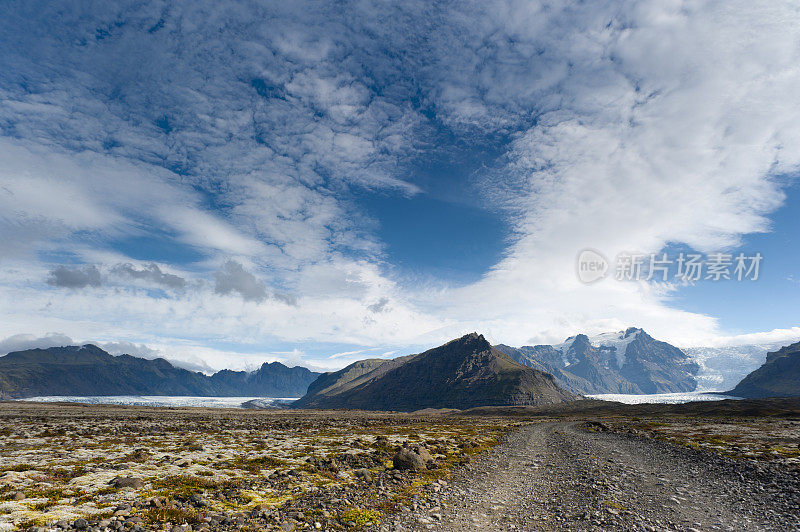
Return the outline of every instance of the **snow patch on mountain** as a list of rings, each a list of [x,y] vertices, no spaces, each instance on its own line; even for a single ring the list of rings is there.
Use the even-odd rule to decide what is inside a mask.
[[[565,340],[562,344],[552,345],[553,348],[561,353],[563,363],[565,368],[578,361],[576,358],[571,352],[571,348],[577,336],[571,336]],[[569,354],[572,354],[572,357],[570,358]]]
[[[616,359],[617,368],[622,368],[626,360],[626,353],[628,345],[637,338],[642,331],[641,329],[634,329],[632,328],[625,331],[620,331],[613,333],[603,333],[590,338],[590,343],[594,346],[599,348],[603,351],[611,351]]]
[[[613,356],[618,369],[622,368],[626,360],[626,353],[628,345],[638,337],[642,330],[638,328],[630,328],[624,331],[602,333],[588,337],[590,344],[608,356]],[[577,358],[572,353],[571,348],[577,336],[571,336],[562,343],[553,345],[553,348],[561,352],[564,365],[566,368],[577,362]]]

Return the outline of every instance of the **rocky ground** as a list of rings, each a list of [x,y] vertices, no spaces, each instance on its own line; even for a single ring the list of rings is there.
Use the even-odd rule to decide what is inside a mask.
[[[516,409],[461,413],[382,414],[378,413],[114,407],[0,402],[0,530],[62,531],[231,530],[568,530],[800,530],[800,405],[748,406],[749,417],[699,415],[690,409],[654,412],[651,406],[638,411],[593,402],[547,413]]]
[[[409,509],[375,527],[379,531],[418,530],[469,531],[476,530],[768,530],[783,531],[800,529],[800,470],[796,458],[772,455],[759,460],[721,455],[712,451],[698,449],[687,440],[678,445],[663,441],[656,435],[630,429],[631,422],[620,423],[608,423],[592,421],[563,421],[532,424],[510,435],[508,441],[463,470],[444,489],[429,493],[427,500],[417,508]]]
[[[0,531],[9,530],[168,530],[240,530],[349,529],[366,527],[395,512],[397,507],[421,497],[423,487],[450,475],[450,470],[497,443],[501,435],[515,426],[493,418],[469,419],[428,415],[377,414],[119,407],[75,405],[0,403]]]

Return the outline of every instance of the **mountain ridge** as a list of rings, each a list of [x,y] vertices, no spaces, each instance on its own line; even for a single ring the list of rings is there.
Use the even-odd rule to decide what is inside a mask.
[[[575,395],[558,387],[551,375],[518,363],[505,354],[493,348],[482,335],[472,333],[421,353],[383,361],[376,359],[355,362],[339,371],[322,375],[309,389],[309,393],[293,404],[292,408],[342,408],[372,410],[414,411],[429,408],[455,408],[460,409],[483,406],[529,405],[561,402],[576,399]]]
[[[278,362],[268,363],[251,372],[223,370],[210,376],[175,366],[164,358],[146,359],[124,354],[115,357],[91,343],[81,346],[63,346],[12,352],[0,358],[0,397],[19,398],[47,395],[101,396],[106,395],[237,396],[296,397],[303,395],[309,385],[320,374],[299,366],[290,368]]]
[[[645,394],[693,391],[698,385],[694,377],[700,368],[685,352],[670,344],[656,340],[640,328],[630,327],[626,330],[613,333],[605,333],[591,337],[581,334],[569,337],[562,344],[525,346],[517,348],[501,344],[495,347],[521,363],[553,374],[560,385],[576,393],[587,394],[617,393],[626,394]]]

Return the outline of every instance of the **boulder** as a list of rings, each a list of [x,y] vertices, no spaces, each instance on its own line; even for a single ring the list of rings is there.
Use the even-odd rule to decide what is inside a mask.
[[[413,449],[426,463],[433,461],[433,458],[426,447],[422,446],[417,446]]]
[[[404,470],[421,470],[427,468],[427,460],[416,451],[403,447],[393,456],[393,465],[395,469]],[[426,455],[430,458],[430,453]]]

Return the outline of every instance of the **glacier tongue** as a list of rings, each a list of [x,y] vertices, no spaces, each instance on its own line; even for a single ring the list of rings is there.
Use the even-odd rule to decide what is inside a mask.
[[[733,389],[746,375],[758,368],[764,363],[767,352],[776,350],[783,346],[785,342],[767,344],[717,347],[690,347],[682,349],[701,366],[697,376],[698,384],[698,390],[709,391],[724,391]]]

